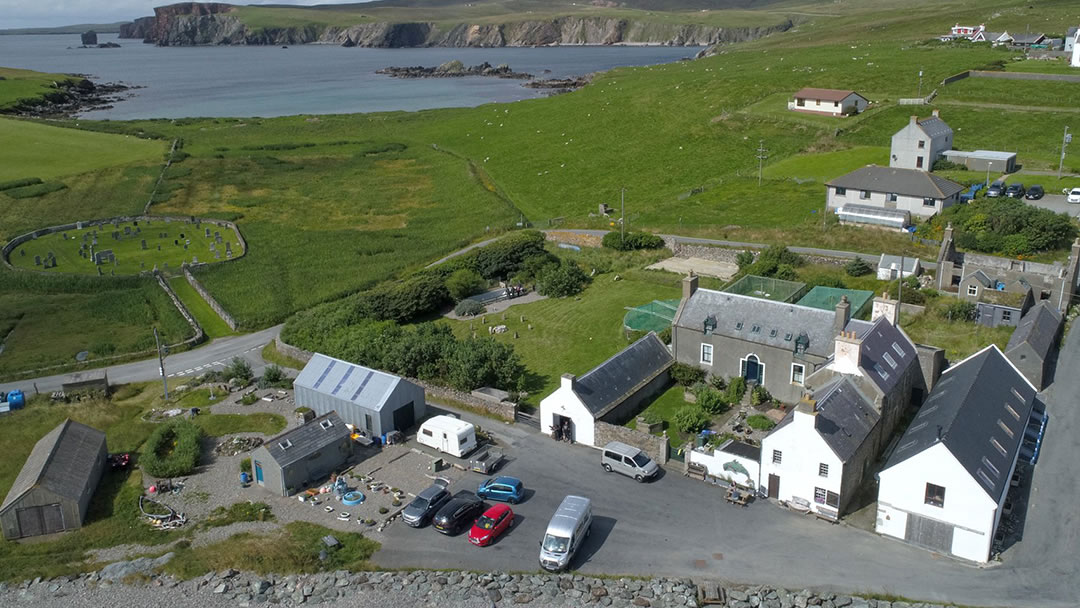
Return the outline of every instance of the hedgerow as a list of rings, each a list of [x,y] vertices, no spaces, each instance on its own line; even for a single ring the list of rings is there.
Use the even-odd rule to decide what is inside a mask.
[[[187,475],[198,465],[201,452],[202,429],[188,420],[182,419],[163,424],[153,431],[144,446],[139,462],[143,470],[153,476],[166,478]]]

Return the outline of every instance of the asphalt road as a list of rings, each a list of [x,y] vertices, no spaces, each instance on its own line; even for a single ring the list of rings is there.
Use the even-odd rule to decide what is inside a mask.
[[[261,331],[245,335],[218,339],[194,349],[165,357],[166,375],[171,378],[180,378],[197,374],[227,365],[232,358],[238,356],[248,360],[257,376],[266,365],[260,353],[263,346],[274,339],[283,327],[278,325]],[[105,367],[111,384],[120,384],[161,379],[157,358]],[[4,383],[0,383],[0,391],[19,389],[33,395],[35,384],[38,392],[45,393],[60,390],[61,385],[70,374],[68,373]]]
[[[1080,591],[1079,564],[1075,556],[1080,534],[1075,526],[1080,487],[1073,465],[1080,448],[1080,424],[1073,397],[1080,393],[1080,375],[1069,372],[1080,366],[1080,334],[1073,331],[1060,358],[1058,380],[1045,396],[1051,419],[1033,478],[1024,538],[1005,551],[1003,564],[980,568],[845,525],[833,525],[786,511],[761,500],[744,509],[727,504],[718,488],[668,472],[655,482],[643,484],[602,470],[596,449],[556,442],[522,425],[493,428],[511,459],[498,473],[520,477],[530,491],[527,500],[514,507],[519,522],[491,548],[472,547],[464,536],[446,537],[429,528],[418,530],[396,523],[386,530],[387,541],[374,558],[381,566],[537,571],[539,543],[550,517],[565,494],[581,494],[594,500],[594,531],[572,566],[586,573],[705,577],[794,588],[812,587],[839,591],[893,594],[925,601],[981,606],[1076,606]],[[451,489],[474,489],[484,477],[471,473]],[[492,422],[479,419],[481,425],[490,428]]]
[[[1066,196],[1062,194],[1046,194],[1042,199],[1036,200],[1025,200],[1026,204],[1036,207],[1048,209],[1057,213],[1064,213],[1072,217],[1080,217],[1080,205],[1076,204],[1070,204],[1066,202]]]

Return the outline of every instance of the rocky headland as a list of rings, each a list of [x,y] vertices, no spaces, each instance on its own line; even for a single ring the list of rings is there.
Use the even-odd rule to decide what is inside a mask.
[[[63,118],[72,117],[82,112],[111,108],[113,103],[122,99],[123,92],[140,87],[119,83],[103,83],[95,84],[80,74],[71,79],[55,83],[55,90],[36,98],[23,99],[14,105],[0,111],[2,113],[31,117]]]
[[[221,3],[192,3],[188,2],[155,8],[155,16],[137,19],[120,27],[120,38],[134,38],[162,46],[223,45],[283,45],[317,43],[346,46],[390,48],[405,47],[479,47],[640,44],[645,45],[708,46],[751,40],[794,27],[790,20],[763,26],[724,27],[713,25],[668,23],[601,16],[567,16],[543,20],[531,19],[502,23],[371,22],[352,25],[305,25],[251,28],[242,21],[232,5]]]
[[[476,76],[526,80],[534,78],[532,74],[512,71],[506,63],[495,67],[487,62],[473,66],[465,66],[460,60],[452,60],[435,67],[424,67],[420,66],[410,67],[389,67],[377,70],[376,73],[399,78],[446,78]]]

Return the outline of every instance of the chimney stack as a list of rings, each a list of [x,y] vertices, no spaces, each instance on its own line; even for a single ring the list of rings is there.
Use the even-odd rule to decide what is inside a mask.
[[[918,116],[913,114],[910,118],[910,124],[915,126],[918,122]]]
[[[561,388],[567,388],[573,391],[576,387],[576,376],[573,374],[566,373],[562,374],[560,384]]]
[[[938,109],[934,109],[932,112],[932,116],[935,118],[939,118],[939,111]]]
[[[815,426],[817,413],[816,402],[810,395],[805,395],[795,407],[793,415],[793,422],[796,424],[808,423],[811,429]]]
[[[835,309],[835,314],[833,331],[834,335],[842,332],[846,327],[850,319],[850,304],[846,295],[842,296]]]
[[[835,339],[833,363],[829,366],[835,371],[844,374],[859,375],[860,354],[861,350],[861,341],[853,331],[849,332],[845,331],[840,333]]]
[[[871,322],[876,322],[878,318],[883,317],[894,326],[898,325],[900,306],[898,301],[891,300],[888,292],[883,292],[882,295],[873,299]]]
[[[685,300],[691,297],[695,293],[698,288],[698,278],[692,270],[682,281],[682,298]]]

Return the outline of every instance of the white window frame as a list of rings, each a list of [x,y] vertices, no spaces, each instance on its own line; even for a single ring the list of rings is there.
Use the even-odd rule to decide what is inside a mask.
[[[750,357],[754,357],[757,362],[759,369],[760,385],[765,386],[764,377],[765,365],[762,361],[760,356],[756,355],[756,353],[748,353],[745,357],[741,358],[738,372],[738,376],[744,377],[747,362]]]
[[[804,382],[805,378],[805,365],[796,363],[792,363],[791,368],[791,382],[798,385],[802,386]],[[798,374],[799,379],[796,379],[796,368],[800,368]]]
[[[775,465],[782,465],[782,451],[774,449],[772,452],[772,463]]]
[[[713,365],[714,348],[712,344],[706,343],[701,343],[700,354],[700,363],[709,365]]]
[[[825,463],[819,463],[818,476],[827,478],[829,475],[829,464]]]
[[[973,297],[978,297],[978,285],[969,285],[967,289],[967,295]]]

